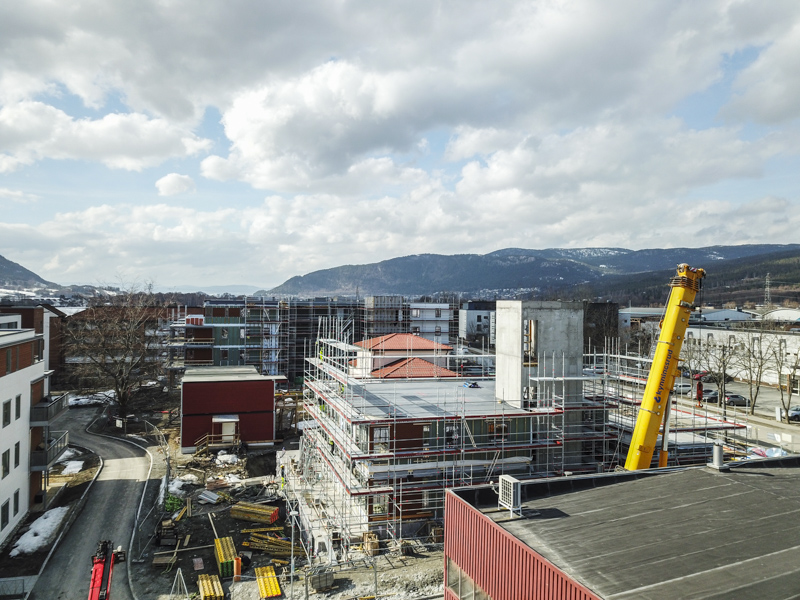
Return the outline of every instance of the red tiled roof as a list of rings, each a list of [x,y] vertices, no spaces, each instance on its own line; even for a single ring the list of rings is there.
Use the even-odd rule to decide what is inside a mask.
[[[409,358],[395,361],[379,369],[372,371],[371,376],[378,378],[416,378],[449,377],[458,377],[458,374],[443,367],[438,366],[428,361],[421,358]]]
[[[454,348],[446,345],[431,341],[421,336],[403,333],[395,333],[365,340],[354,344],[363,348],[379,351],[414,350],[434,350],[442,352],[450,351]]]

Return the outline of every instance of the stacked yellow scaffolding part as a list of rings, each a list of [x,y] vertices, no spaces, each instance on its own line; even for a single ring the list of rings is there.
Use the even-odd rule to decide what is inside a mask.
[[[224,592],[219,577],[216,575],[201,574],[198,578],[198,584],[201,600],[224,600]]]
[[[273,567],[269,566],[265,567],[259,567],[255,569],[256,579],[259,591],[259,598],[262,600],[269,598],[281,596],[281,592],[278,580]]]
[[[234,560],[237,556],[232,537],[215,538],[215,557],[219,571],[221,577],[233,577],[234,573]]]

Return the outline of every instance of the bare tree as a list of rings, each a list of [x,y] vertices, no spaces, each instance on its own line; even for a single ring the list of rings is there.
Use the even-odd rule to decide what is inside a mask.
[[[775,347],[779,345],[774,326],[768,322],[760,321],[755,327],[749,326],[736,330],[735,334],[730,335],[729,345],[732,349],[733,359],[732,363],[739,376],[745,380],[749,387],[750,403],[749,413],[753,414],[764,377],[774,358]]]
[[[800,376],[800,352],[788,352],[786,346],[784,339],[779,339],[778,343],[772,346],[771,351],[771,364],[772,368],[778,377],[778,385],[780,393],[780,399],[783,412],[783,420],[789,422],[789,412],[793,398],[799,388],[798,379]]]
[[[87,309],[70,317],[65,328],[65,340],[67,359],[71,377],[81,391],[104,392],[118,403],[122,415],[126,413],[133,394],[147,382],[157,378],[160,372],[157,330],[159,317],[165,316],[166,309],[156,306],[150,285],[143,290],[132,289],[93,303]]]

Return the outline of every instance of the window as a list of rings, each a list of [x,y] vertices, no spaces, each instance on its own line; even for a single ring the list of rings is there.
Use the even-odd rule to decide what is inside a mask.
[[[482,320],[482,316],[478,314],[476,319],[479,324]]]
[[[10,450],[5,450],[2,455],[2,479],[8,476],[10,472]]]
[[[226,328],[222,328],[221,333],[221,338],[224,340],[228,338],[228,329]]]
[[[423,448],[430,447],[431,443],[431,424],[426,424],[422,426],[422,438]]]
[[[8,400],[3,403],[2,420],[2,427],[6,427],[6,426],[10,425],[11,419],[11,400]]]
[[[411,329],[411,333],[414,335],[420,335],[420,327],[418,326],[412,326]]]
[[[389,427],[375,427],[373,430],[373,443],[375,451],[382,452],[389,452]]]
[[[14,466],[15,468],[19,466],[20,462],[20,442],[16,442],[14,448]]]
[[[420,316],[420,309],[412,309],[411,312],[411,317],[414,318],[419,318]]]
[[[15,420],[19,419],[21,415],[21,395],[17,395],[15,401]]]
[[[374,497],[372,501],[372,514],[387,514],[388,510],[388,505],[389,495],[379,495]]]
[[[435,328],[434,335],[437,336],[441,336],[441,328],[440,326],[436,326]]]
[[[14,492],[13,499],[13,515],[16,516],[19,512],[19,489],[18,489]]]
[[[11,372],[12,362],[12,350],[11,348],[7,348],[5,352],[6,356],[6,373],[10,373]]]
[[[460,569],[452,559],[448,558],[446,567],[447,583],[447,587],[461,600],[491,600],[491,597],[478,586],[474,582],[467,574]]]
[[[442,313],[441,309],[437,309],[439,308],[435,309],[435,317],[437,318],[441,318],[442,314]]]
[[[9,522],[9,501],[6,501],[0,509],[0,530],[4,529],[8,526]]]

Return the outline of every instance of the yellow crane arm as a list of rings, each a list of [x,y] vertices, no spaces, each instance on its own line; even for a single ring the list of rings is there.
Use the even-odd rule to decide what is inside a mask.
[[[677,266],[677,274],[670,282],[671,290],[657,345],[637,419],[625,465],[626,470],[646,469],[650,467],[662,422],[669,406],[671,392],[677,372],[677,364],[695,297],[700,288],[701,280],[706,275],[703,269],[689,267],[686,263]],[[659,466],[666,466],[666,453],[662,452],[659,461]]]

